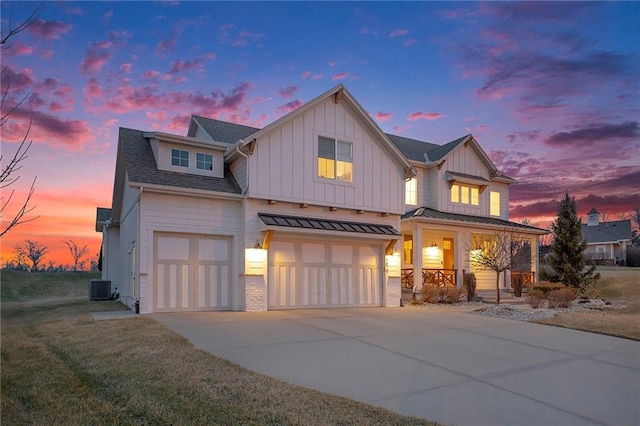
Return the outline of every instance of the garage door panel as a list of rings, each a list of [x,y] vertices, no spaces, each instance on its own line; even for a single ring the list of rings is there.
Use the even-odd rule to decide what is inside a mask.
[[[231,309],[230,272],[231,238],[196,235],[187,235],[161,234],[156,236],[155,245],[155,257],[156,271],[154,295],[155,299],[155,311],[226,310]]]
[[[289,241],[272,241],[269,247],[268,276],[268,307],[274,309],[320,307],[365,306],[381,306],[380,248],[374,244],[367,244]]]

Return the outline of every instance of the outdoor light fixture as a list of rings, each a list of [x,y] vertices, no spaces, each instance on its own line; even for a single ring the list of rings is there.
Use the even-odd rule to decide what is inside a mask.
[[[439,257],[439,250],[437,245],[436,242],[433,242],[433,244],[425,249],[427,257],[428,256],[434,258]]]
[[[262,247],[259,241],[260,240],[256,240],[256,242],[253,248],[256,249],[262,249]]]
[[[385,255],[385,261],[387,269],[387,273],[389,277],[400,277],[401,271],[401,259],[400,254],[396,249],[389,255]]]
[[[256,244],[251,248],[245,248],[245,275],[263,275],[265,268],[265,263],[267,256],[267,251],[263,249],[261,245],[259,240],[256,240]]]

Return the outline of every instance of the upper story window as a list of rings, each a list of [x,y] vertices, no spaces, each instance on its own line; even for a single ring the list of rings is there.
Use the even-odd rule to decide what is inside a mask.
[[[173,149],[171,151],[171,164],[174,166],[185,167],[189,167],[189,152],[184,150]]]
[[[320,136],[318,139],[318,177],[349,182],[353,182],[353,144],[335,139]]]
[[[451,185],[451,202],[455,203],[470,204],[475,206],[479,205],[479,187],[456,184]]]
[[[417,205],[417,181],[415,177],[405,181],[405,203],[409,205]]]
[[[500,216],[500,194],[499,192],[491,191],[490,194],[490,215],[495,216]]]
[[[197,153],[196,154],[196,168],[198,169],[210,171],[213,170],[213,157],[211,154]]]

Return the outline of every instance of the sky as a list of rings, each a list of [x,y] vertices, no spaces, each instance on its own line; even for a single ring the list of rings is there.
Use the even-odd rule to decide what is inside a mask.
[[[38,218],[14,228],[0,240],[3,263],[12,257],[16,246],[28,238],[45,244],[50,250],[45,260],[67,265],[73,262],[64,240],[88,246],[90,257],[97,257],[102,236],[94,231],[96,207],[111,207],[118,127],[185,134],[191,113],[261,128],[341,82],[385,132],[441,145],[471,132],[500,171],[517,180],[510,193],[510,220],[528,219],[544,228],[556,217],[558,203],[566,191],[575,198],[582,219],[593,206],[613,221],[640,205],[640,2],[283,2],[52,2],[46,1],[32,25],[11,37],[1,49],[3,114],[16,107],[0,130],[4,168],[33,120],[27,139],[34,141],[15,184],[2,190],[3,203],[16,190],[1,220],[8,220],[24,199],[33,179],[37,177],[29,218]],[[35,10],[39,3],[2,1],[2,38]]]

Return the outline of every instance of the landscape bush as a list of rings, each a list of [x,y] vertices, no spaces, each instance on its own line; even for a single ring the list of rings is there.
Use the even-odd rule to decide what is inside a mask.
[[[463,276],[463,285],[466,290],[467,296],[467,301],[474,301],[476,298],[476,283],[477,285],[476,277],[474,273],[465,273]]]
[[[539,289],[533,289],[528,292],[528,301],[532,308],[537,309],[543,307],[546,299],[546,293]]]
[[[421,290],[421,302],[426,303],[438,303],[451,304],[459,302],[465,293],[463,290],[453,286],[447,286],[441,287],[430,284],[424,284]]]
[[[550,291],[547,296],[548,304],[549,308],[568,308],[571,306],[571,302],[576,299],[577,295],[572,289],[568,288],[562,288]]]

